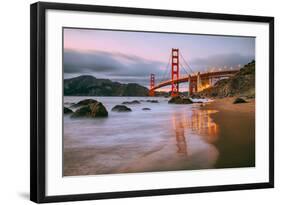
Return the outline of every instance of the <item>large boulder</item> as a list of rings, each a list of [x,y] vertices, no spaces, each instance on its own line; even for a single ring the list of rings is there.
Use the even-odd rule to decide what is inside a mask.
[[[83,106],[75,111],[72,117],[89,117],[93,118],[100,117],[107,117],[108,115],[108,113],[106,109],[102,103],[101,102],[97,102],[95,103],[91,103],[87,105]]]
[[[121,104],[140,104],[140,101],[136,100],[132,100],[134,101],[126,101]]]
[[[238,98],[240,97],[236,98],[233,102],[233,104],[247,103],[247,101],[242,98]]]
[[[113,107],[111,111],[118,112],[128,112],[133,111],[131,109],[124,105],[117,105]]]
[[[66,107],[64,107],[64,114],[70,114],[74,112],[70,109]]]
[[[74,107],[78,107],[88,105],[92,103],[94,103],[92,104],[99,102],[93,99],[84,99],[86,100],[82,100],[72,106]]]
[[[193,103],[191,99],[189,98],[184,98],[180,96],[175,96],[177,97],[172,97],[168,102],[168,103],[173,104],[191,104]]]

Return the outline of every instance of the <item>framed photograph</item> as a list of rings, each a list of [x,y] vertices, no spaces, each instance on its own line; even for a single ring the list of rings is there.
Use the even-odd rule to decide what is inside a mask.
[[[274,17],[222,14],[166,10],[39,2],[31,5],[31,154],[30,199],[38,203],[176,194],[266,188],[274,188]]]

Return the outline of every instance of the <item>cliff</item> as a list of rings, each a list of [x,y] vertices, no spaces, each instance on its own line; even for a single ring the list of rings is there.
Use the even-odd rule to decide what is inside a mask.
[[[197,94],[201,97],[216,97],[220,98],[223,97],[242,96],[250,98],[254,98],[255,96],[255,61],[252,61],[244,66],[244,67],[240,69],[240,71],[233,76],[227,79],[223,79],[216,82],[214,86],[206,89]]]

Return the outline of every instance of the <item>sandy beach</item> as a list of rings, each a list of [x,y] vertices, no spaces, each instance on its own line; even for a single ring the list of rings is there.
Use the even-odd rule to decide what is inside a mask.
[[[237,104],[233,104],[234,98],[224,98],[222,99],[216,99],[212,102],[205,105],[201,108],[207,110],[211,109],[216,110],[219,112],[211,114],[211,118],[218,124],[219,129],[218,133],[219,135],[218,140],[214,143],[220,152],[220,154],[215,166],[216,168],[247,167],[255,166],[255,99],[247,99],[248,103]]]

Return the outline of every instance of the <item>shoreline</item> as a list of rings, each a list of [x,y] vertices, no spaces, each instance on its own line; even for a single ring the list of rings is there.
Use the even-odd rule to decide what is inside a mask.
[[[215,168],[222,168],[245,167],[255,167],[255,99],[247,99],[248,103],[235,104],[231,103],[234,101],[235,97],[227,97],[229,98],[215,99],[210,103],[205,103],[203,107],[200,108],[203,110],[215,110],[219,111],[210,115],[213,120],[219,127],[218,131],[219,135],[218,140],[214,144],[218,149],[220,153],[219,157],[216,163]]]
[[[193,106],[200,112],[189,110],[194,115],[186,115],[190,112],[185,112],[186,105],[168,105],[166,101],[161,101],[165,109],[158,110],[153,108],[151,112],[144,112],[140,109],[136,109],[131,113],[117,113],[120,118],[113,117],[103,121],[89,121],[83,118],[75,121],[63,121],[70,124],[64,124],[64,172],[64,176],[71,176],[103,174],[133,173],[163,171],[193,170],[223,168],[232,168],[251,167],[255,166],[255,100],[251,99],[249,103],[239,104],[232,104],[234,98],[225,98],[221,99],[216,99]],[[153,112],[167,113],[167,108],[170,114],[164,117],[160,116],[158,120],[154,117],[150,123],[157,123],[148,129],[143,129],[152,125],[147,123],[144,128],[137,125],[143,125],[143,119],[149,119]],[[166,131],[155,138],[155,133],[159,133],[159,129],[163,131],[161,127],[165,124]],[[132,138],[127,136],[131,129],[136,137]],[[116,101],[103,103],[108,106],[114,105]],[[118,141],[112,135],[112,130],[115,130]],[[131,105],[137,107],[145,105],[145,101],[142,105]],[[104,124],[109,120],[114,120],[109,124]],[[157,107],[162,104],[149,104]],[[198,132],[193,135],[191,131]],[[163,138],[163,133],[168,135]],[[135,113],[139,114],[137,119]],[[131,125],[132,119],[135,123]],[[101,133],[96,135],[97,132]]]

